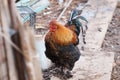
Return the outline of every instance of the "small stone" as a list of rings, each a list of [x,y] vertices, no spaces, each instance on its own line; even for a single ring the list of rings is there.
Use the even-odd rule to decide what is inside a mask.
[[[98,31],[101,32],[102,32],[102,28],[98,28]]]

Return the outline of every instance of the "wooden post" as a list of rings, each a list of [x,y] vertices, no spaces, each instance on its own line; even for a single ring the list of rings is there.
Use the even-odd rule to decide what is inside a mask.
[[[32,32],[21,23],[20,17],[15,6],[14,0],[0,0],[0,80],[42,80],[42,75],[40,65],[39,58],[37,57],[36,48],[35,46]]]
[[[10,34],[8,32],[10,25],[9,24],[10,22],[9,17],[8,4],[6,0],[2,1],[4,0],[2,0],[0,5],[2,6],[0,7],[1,9],[0,8],[1,12],[0,10],[1,14],[0,12],[1,16],[0,14],[1,18],[0,16],[1,22],[1,34],[3,41],[3,45],[2,45],[4,48],[4,53],[0,53],[3,54],[4,54],[6,65],[7,75],[7,79],[10,80],[18,80],[17,77],[16,68],[15,67],[14,60],[14,56],[13,56],[11,44],[9,43],[10,39]]]

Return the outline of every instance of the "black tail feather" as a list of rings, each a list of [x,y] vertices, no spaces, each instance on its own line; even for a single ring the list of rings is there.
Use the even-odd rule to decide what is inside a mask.
[[[86,44],[86,41],[85,40],[86,31],[88,28],[87,25],[85,26],[85,31],[82,24],[79,19],[80,19],[86,22],[87,24],[88,22],[87,19],[85,17],[79,15],[79,10],[75,9],[72,12],[68,21],[68,24],[70,27],[71,25],[75,25],[75,30],[74,31],[78,37],[79,36],[81,30],[82,31],[83,43]],[[78,38],[78,39],[80,39]],[[78,41],[79,41],[79,40]]]
[[[70,19],[71,20],[76,16],[80,13],[79,12],[77,9],[74,9],[71,14]]]

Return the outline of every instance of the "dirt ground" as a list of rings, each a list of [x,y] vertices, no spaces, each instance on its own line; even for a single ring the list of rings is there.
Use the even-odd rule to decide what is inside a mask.
[[[109,51],[115,52],[115,58],[112,74],[112,79],[110,80],[120,80],[120,8],[117,8],[115,11],[113,18],[111,22],[107,31],[107,33],[104,40],[103,46],[103,50],[107,51],[111,52]]]
[[[120,9],[117,8],[115,11],[115,13],[111,22],[107,31],[107,33],[104,40],[102,48],[104,51],[113,52],[115,52],[115,59],[112,75],[112,79],[110,80],[120,80],[120,39],[119,41],[120,37]],[[57,3],[56,3],[52,0],[51,1],[51,6],[50,4],[49,8],[45,9],[44,11],[37,15],[37,23],[43,23],[39,25],[44,26],[45,26],[45,28],[41,28],[37,29],[36,34],[42,34],[42,35],[46,32],[48,28],[48,24],[51,19],[56,19],[60,14],[63,9],[64,8],[60,8]],[[53,67],[43,72],[43,74],[44,80],[50,80],[50,77],[53,75],[58,76],[62,78],[61,80],[67,79],[65,78],[67,77],[60,75],[62,74],[56,74],[59,73],[59,68],[55,68],[53,65]],[[75,8],[75,6],[79,3],[81,2],[78,0],[76,0],[72,2],[72,3],[63,16],[62,15],[61,21],[65,22],[68,18],[70,16],[68,16],[73,8]],[[40,32],[45,32],[43,33],[38,33]],[[83,1],[84,3],[84,0]],[[55,5],[52,5],[53,4]]]
[[[49,8],[47,8],[40,13],[35,17],[37,18],[36,22],[38,25],[39,26],[35,25],[37,26],[36,29],[36,34],[41,34],[42,35],[47,31],[49,22],[54,19],[57,19],[59,15],[60,15],[64,8],[66,3],[65,3],[61,6],[62,5],[58,5],[57,0],[50,0],[50,6],[47,7]],[[77,7],[78,4],[79,6],[79,3],[83,3],[83,4],[87,2],[87,0],[76,0],[72,1],[72,2],[62,16],[59,21],[63,22],[64,23],[67,21],[70,15],[72,10]],[[41,28],[40,26],[41,24],[41,26],[45,26]],[[65,0],[68,1],[70,0]],[[42,34],[40,33],[43,32]],[[40,25],[38,24],[40,23]]]
[[[37,23],[42,23],[40,25],[45,27],[40,28],[42,27],[37,27],[35,32],[37,33],[35,34],[41,34],[41,35],[45,34],[48,29],[48,23],[53,19],[57,19],[57,18],[60,14],[64,8],[65,7],[61,7],[53,0],[49,0],[51,1],[51,5],[39,14],[37,16]],[[53,66],[52,67],[44,71],[43,72],[43,76],[44,80],[50,80],[50,79],[53,75],[60,78],[61,80],[65,80],[69,77],[66,77],[69,75],[65,75],[61,73],[61,69],[57,67]],[[70,8],[69,6],[68,8],[62,16],[60,20],[61,22],[65,23],[68,19],[70,16],[68,15],[70,15],[72,10],[76,7],[78,7],[76,6],[80,4],[78,3],[83,3],[83,5],[86,1],[87,3],[87,0],[75,0],[70,4]]]

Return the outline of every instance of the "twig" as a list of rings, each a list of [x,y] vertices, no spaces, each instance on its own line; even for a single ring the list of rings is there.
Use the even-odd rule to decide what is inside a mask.
[[[71,4],[72,0],[70,0],[61,13],[57,19],[57,21],[59,21],[61,17],[66,10],[69,6]]]
[[[66,10],[69,6],[72,1],[73,0],[70,0],[61,13],[57,19],[57,21],[59,21],[61,17]],[[50,31],[48,30],[44,36],[42,37],[45,38],[46,34]]]

